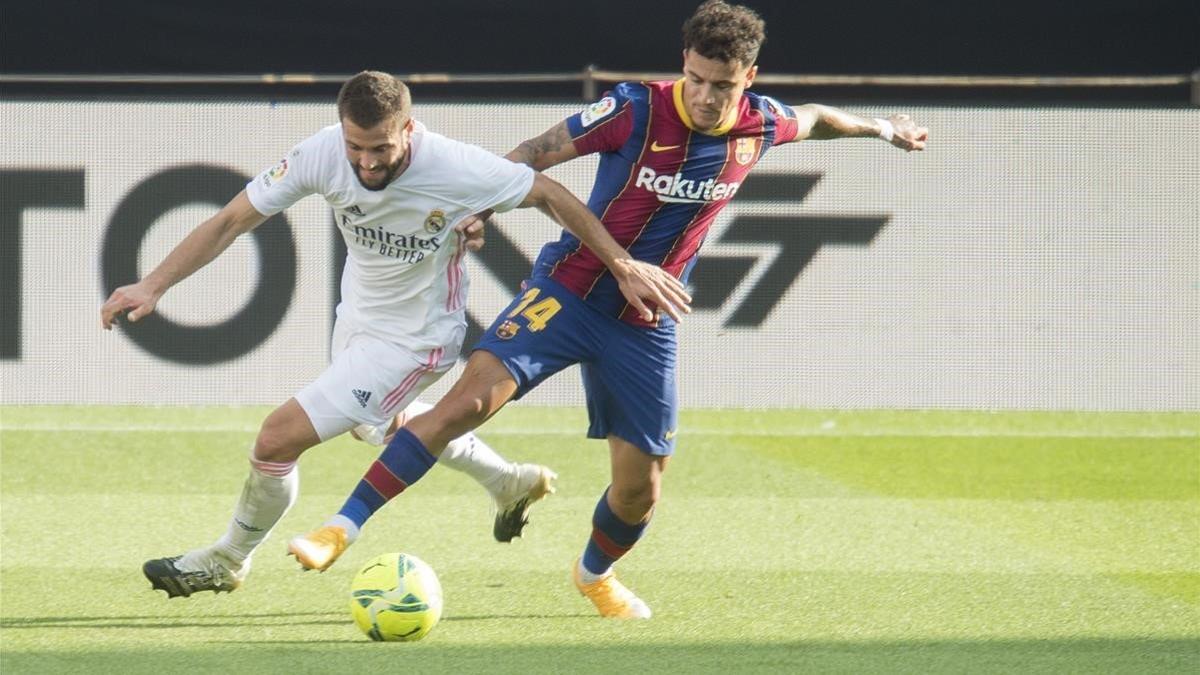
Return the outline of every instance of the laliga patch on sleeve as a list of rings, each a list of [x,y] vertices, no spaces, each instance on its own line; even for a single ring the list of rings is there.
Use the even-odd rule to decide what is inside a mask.
[[[589,126],[595,122],[613,113],[616,108],[616,100],[611,96],[607,96],[592,104],[581,113],[580,121],[584,127]]]
[[[765,101],[776,118],[793,118],[795,115],[794,111],[789,107],[785,106],[775,99],[768,96],[762,96],[761,98]]]
[[[288,163],[287,159],[283,159],[276,165],[262,174],[261,179],[264,185],[268,188],[282,180],[286,175],[288,171]]]

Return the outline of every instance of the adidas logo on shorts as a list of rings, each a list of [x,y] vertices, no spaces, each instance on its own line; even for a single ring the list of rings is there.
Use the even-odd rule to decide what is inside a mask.
[[[371,395],[371,392],[359,389],[353,389],[352,393],[359,403],[361,407],[365,408]]]

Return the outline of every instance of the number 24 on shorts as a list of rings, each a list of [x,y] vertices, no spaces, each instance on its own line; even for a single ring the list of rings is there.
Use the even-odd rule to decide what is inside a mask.
[[[535,287],[526,291],[521,301],[506,317],[511,319],[519,314],[527,319],[529,330],[536,332],[543,330],[551,318],[561,310],[561,303],[552,296],[534,304],[534,302],[540,293],[540,289]]]

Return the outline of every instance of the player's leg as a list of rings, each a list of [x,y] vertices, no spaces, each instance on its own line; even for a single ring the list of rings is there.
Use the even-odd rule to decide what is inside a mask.
[[[437,456],[452,440],[472,431],[513,398],[517,398],[563,368],[581,360],[580,354],[593,354],[597,343],[591,336],[585,319],[591,311],[577,298],[557,284],[548,281],[545,286],[532,285],[498,317],[472,354],[459,379],[433,409],[415,417],[396,433],[328,526],[358,530],[381,507],[423,476],[437,460]],[[542,303],[557,293],[556,309],[547,312],[545,304],[534,318],[522,313],[532,298],[543,292]],[[310,569],[326,569],[340,554],[341,550],[300,562]],[[315,532],[292,540],[302,546],[314,536]]]
[[[621,438],[610,436],[609,441],[612,464],[612,482],[598,502],[592,516],[592,533],[574,570],[574,577],[578,589],[594,603],[602,616],[616,618],[649,618],[652,612],[645,603],[616,579],[612,568],[614,563],[627,553],[639,540],[648,525],[661,491],[661,477],[669,457],[651,455]]]
[[[387,503],[421,479],[437,461],[437,457],[430,449],[440,452],[452,440],[472,429],[505,404],[516,390],[516,385],[508,371],[495,357],[485,352],[476,352],[472,356],[459,380],[433,409],[410,420],[406,426],[398,429],[381,454],[372,464],[339,511],[320,528],[291,540],[289,550],[305,568],[323,571],[333,564],[357,536],[368,519]]]
[[[340,355],[339,359],[358,360],[366,363],[355,368],[355,372],[372,374],[375,389],[362,389],[354,397],[361,409],[372,411],[365,419],[366,424],[372,426],[384,425],[415,400],[417,396],[453,366],[459,353],[457,344],[418,353],[368,337],[359,340]],[[357,539],[361,524],[339,512],[330,518],[319,528],[289,541],[288,550],[305,569],[325,570]],[[436,460],[418,457],[406,459],[403,466],[377,460],[371,466],[364,479],[370,478],[383,490],[398,493],[426,472]],[[360,392],[373,392],[369,397]],[[388,456],[386,449],[381,459]]]
[[[609,441],[612,469],[612,482],[600,499],[593,516],[593,535],[589,540],[581,559],[586,573],[585,578],[605,575],[615,562],[627,553],[641,537],[652,516],[653,509],[661,494],[662,474],[670,457],[650,455],[622,438],[610,436]]]
[[[479,425],[508,401],[516,391],[516,384],[509,372],[496,357],[486,352],[477,351],[470,358],[460,378],[445,396],[429,411],[415,417],[396,432],[386,448],[357,486],[339,514],[359,528],[384,504],[421,478],[437,460],[437,456],[451,441]]]
[[[468,433],[453,439],[438,455],[438,464],[468,475],[488,491],[497,507],[492,532],[497,541],[508,542],[521,535],[531,506],[556,490],[552,483],[558,476],[548,467],[539,464],[510,462],[474,433]],[[374,445],[385,446],[396,430],[404,426],[409,419],[432,409],[432,405],[416,399],[392,420],[388,428],[361,426],[351,432],[355,437]]]
[[[517,384],[516,393],[503,395],[518,398],[564,367],[585,359],[603,345],[592,333],[588,324],[591,312],[578,298],[562,287],[546,279],[523,284],[523,291],[497,319],[480,340],[476,351],[491,353],[505,366]],[[515,471],[505,478],[498,493],[493,493],[498,505],[492,533],[497,541],[507,542],[522,534],[531,506],[554,491],[553,481],[558,476],[546,467],[532,464],[518,464]],[[446,457],[456,449],[452,442],[439,457],[439,463],[456,462]]]
[[[321,439],[304,408],[293,398],[281,405],[264,420],[251,453],[249,471],[225,534],[212,546],[195,549],[183,555],[147,561],[142,570],[154,587],[166,591],[169,597],[186,596],[199,591],[231,591],[240,586],[250,570],[251,556],[295,501],[299,483],[296,459],[307,449],[319,443]],[[352,423],[345,419],[338,434]]]
[[[338,433],[353,422],[334,410],[325,410],[321,434],[315,427],[309,414],[296,398],[292,398],[269,415],[260,429],[250,461],[251,468],[226,532],[213,548],[214,556],[238,565],[247,561],[293,504],[298,495],[299,481],[297,462],[303,452]]]
[[[621,358],[606,359],[582,369],[590,419],[589,437],[603,437],[609,440],[613,481],[597,503],[592,520],[592,533],[573,572],[577,588],[595,605],[602,616],[618,618],[650,618],[650,608],[614,577],[613,564],[628,552],[643,536],[661,492],[662,473],[673,450],[677,416],[675,381],[675,346],[673,329],[638,330],[623,326],[612,335]]]
[[[492,532],[498,541],[507,542],[520,535],[526,522],[530,506],[554,491],[553,482],[558,476],[547,467],[535,464],[508,462],[474,434],[469,433],[452,440],[441,453],[436,453],[440,464],[469,475],[488,491],[497,506]],[[415,399],[400,413],[380,424],[363,424],[350,431],[354,437],[375,446],[386,446],[397,429],[403,426],[408,419],[431,409],[431,405]],[[335,358],[357,340],[361,343],[365,331],[355,322],[339,315],[331,337],[331,358]]]

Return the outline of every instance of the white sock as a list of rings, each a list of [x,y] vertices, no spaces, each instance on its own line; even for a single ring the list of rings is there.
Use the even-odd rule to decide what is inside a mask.
[[[583,564],[581,556],[577,565],[580,579],[583,583],[588,584],[594,583],[602,579],[611,571],[611,567],[600,574],[596,574],[587,569]]]
[[[439,464],[464,473],[470,476],[482,485],[494,497],[498,496],[503,487],[504,479],[509,475],[512,465],[493,449],[472,433],[468,433],[451,441],[438,457]],[[404,410],[408,419],[430,410],[433,406],[420,401],[414,401]]]
[[[266,462],[252,458],[250,471],[226,532],[213,547],[213,553],[222,556],[239,568],[247,562],[255,550],[269,535],[272,529],[293,504],[298,494],[299,480],[296,462],[280,463]]]
[[[504,486],[504,480],[511,472],[513,466],[493,449],[472,433],[468,433],[451,441],[439,456],[438,463],[471,476],[494,497],[498,497]]]
[[[359,527],[350,519],[340,514],[334,514],[323,525],[341,527],[346,533],[348,543],[353,543],[358,537],[360,533]]]

